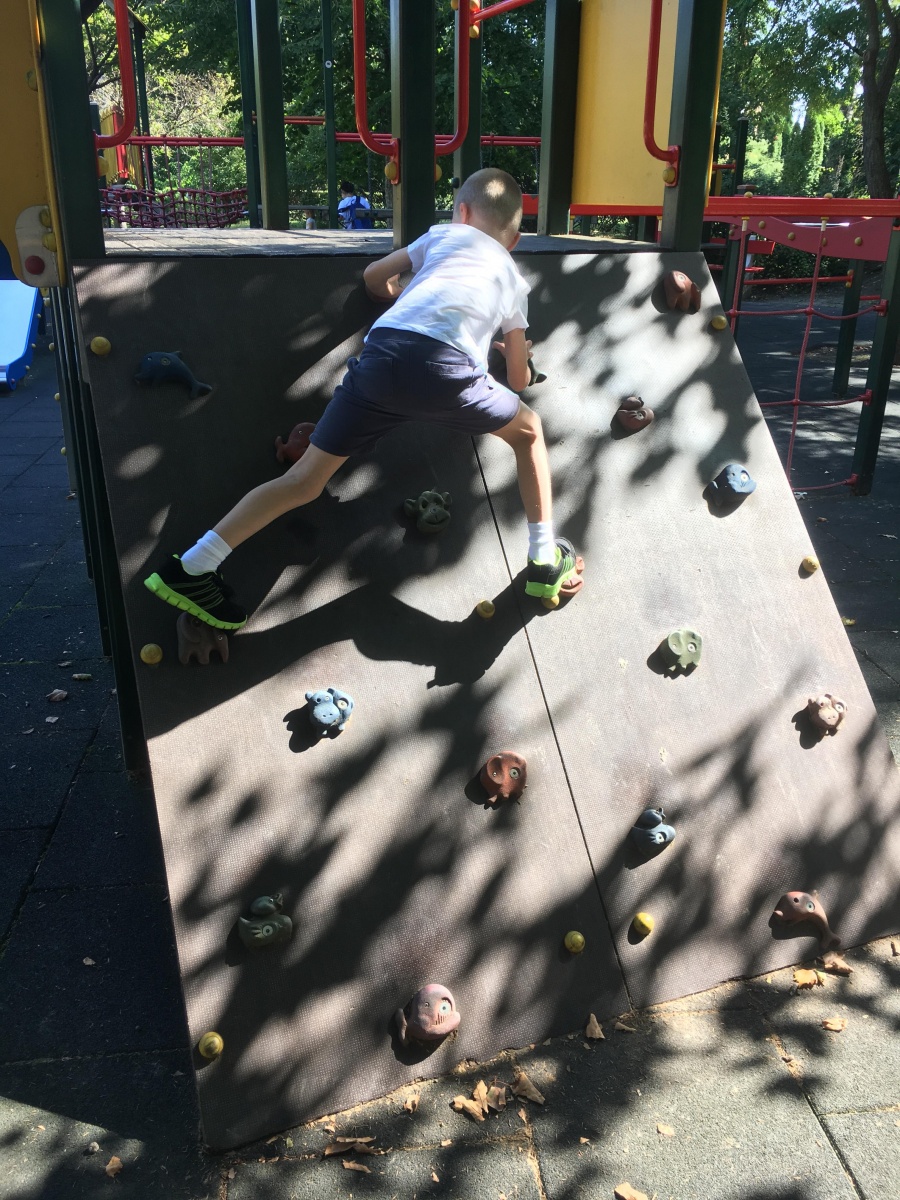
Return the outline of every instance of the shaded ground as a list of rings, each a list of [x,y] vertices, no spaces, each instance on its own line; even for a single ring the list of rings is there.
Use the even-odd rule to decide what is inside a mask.
[[[43,338],[29,383],[0,401],[0,771],[0,1152],[6,1194],[18,1200],[94,1197],[102,1194],[179,1200],[354,1196],[538,1197],[553,1200],[608,1196],[625,1179],[649,1196],[726,1200],[896,1200],[900,1143],[900,962],[887,939],[847,954],[855,973],[797,995],[787,971],[659,1007],[633,1018],[634,1033],[607,1031],[607,1040],[589,1044],[581,1035],[504,1057],[457,1078],[433,1081],[237,1153],[211,1158],[200,1149],[190,1061],[152,797],[146,785],[126,778],[119,754],[113,679],[100,649],[91,585],[85,577],[77,505],[69,494],[51,355]],[[896,401],[890,407],[874,493],[858,499],[844,490],[809,492],[800,507],[842,613],[856,621],[849,633],[896,756],[900,754],[900,426]],[[833,410],[803,410],[796,446],[795,487],[810,487],[847,476],[858,406]],[[739,342],[761,400],[787,398],[792,390],[802,319],[745,321]],[[477,1079],[511,1081],[518,1063],[546,1096],[546,1105],[518,1101],[480,1124],[448,1107],[453,1095],[470,1092]],[[373,1136],[390,1153],[358,1159],[372,1174],[348,1170],[320,1153],[334,1135]],[[831,361],[825,351],[811,357],[802,394],[829,399]],[[778,447],[784,449],[790,417],[768,409]],[[846,1030],[832,1034],[820,1026],[825,1017],[846,1017]],[[835,325],[814,333],[814,348],[836,340]],[[114,1184],[104,1172],[112,1154],[125,1164]],[[70,692],[60,705],[44,699],[54,687]],[[421,1095],[415,1114],[403,1104],[416,1089]],[[856,341],[872,337],[863,320]]]

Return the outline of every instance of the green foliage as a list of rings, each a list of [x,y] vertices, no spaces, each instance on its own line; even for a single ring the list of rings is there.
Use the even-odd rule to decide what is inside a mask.
[[[824,149],[824,123],[813,113],[808,111],[803,125],[795,124],[786,142],[780,192],[786,195],[811,196],[820,194],[820,186]]]

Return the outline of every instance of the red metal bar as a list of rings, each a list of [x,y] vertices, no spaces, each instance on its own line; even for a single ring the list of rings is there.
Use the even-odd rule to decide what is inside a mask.
[[[655,139],[655,123],[662,10],[662,0],[652,0],[651,9],[643,129],[643,138],[646,149],[653,157],[670,164],[675,168],[676,176],[667,186],[673,186],[677,181],[679,154],[679,148],[673,145],[665,149],[658,146]]]
[[[284,124],[305,125],[325,125],[325,118],[317,116],[284,116]]]
[[[475,23],[483,21],[491,17],[497,16],[534,2],[534,0],[498,0],[500,1],[484,9],[474,11],[472,15],[472,22]],[[460,0],[460,12],[466,3],[466,0]]]
[[[808,284],[812,282],[812,277],[793,277],[789,278],[776,278],[754,279],[745,281],[745,286],[771,286],[783,284]],[[818,283],[845,282],[852,279],[851,274],[826,277],[819,277]],[[752,249],[748,252],[753,253]]]
[[[159,136],[133,135],[127,141],[128,145],[157,147],[174,146],[187,147],[210,146],[241,146],[244,142],[243,137],[191,136],[176,137],[167,135]]]
[[[830,223],[840,217],[870,217],[875,216],[900,217],[900,199],[876,199],[843,197],[825,198],[811,197],[739,196],[711,196],[707,199],[704,217],[712,220],[732,218],[738,223],[743,216],[751,216],[755,213],[760,216],[807,217],[817,222],[826,217]]]
[[[374,153],[394,157],[397,152],[397,141],[393,136],[384,141],[385,135],[373,134],[369,128],[367,104],[366,32],[365,27],[365,0],[352,0],[352,31],[353,35],[355,112],[357,129],[363,144]]]
[[[127,0],[114,0],[118,61],[122,91],[123,105],[123,119],[121,128],[109,135],[95,134],[95,146],[99,150],[115,147],[124,144],[134,131],[136,123],[137,109],[136,88],[130,32],[130,23]]]

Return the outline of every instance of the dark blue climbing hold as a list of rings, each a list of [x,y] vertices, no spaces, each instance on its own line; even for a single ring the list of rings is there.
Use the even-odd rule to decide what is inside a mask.
[[[656,809],[648,808],[640,815],[631,831],[631,837],[637,846],[645,850],[663,848],[671,843],[676,835],[675,828],[665,823],[665,814],[661,808]]]
[[[143,357],[134,376],[136,382],[154,385],[162,383],[178,383],[189,388],[192,399],[211,393],[212,386],[197,380],[190,369],[179,356],[179,352],[150,352]]]
[[[349,695],[333,688],[307,692],[305,697],[309,705],[310,719],[312,726],[321,737],[325,736],[333,729],[340,733],[349,721],[354,707],[354,701]]]
[[[755,491],[756,484],[745,467],[737,463],[732,463],[725,466],[722,470],[708,486],[713,500],[718,507],[732,503]]]

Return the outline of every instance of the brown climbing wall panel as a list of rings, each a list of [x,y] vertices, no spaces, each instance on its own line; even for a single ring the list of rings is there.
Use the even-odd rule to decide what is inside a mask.
[[[627,999],[470,439],[418,428],[399,431],[338,476],[323,497],[302,513],[282,519],[234,555],[227,575],[255,617],[231,642],[230,662],[184,668],[176,662],[176,611],[155,600],[141,584],[161,549],[181,552],[248,488],[279,473],[272,443],[301,419],[316,420],[372,312],[360,294],[360,260],[206,259],[83,266],[78,269],[78,295],[86,340],[101,330],[114,346],[108,359],[90,361],[91,381],[134,649],[151,640],[166,649],[159,668],[137,667],[192,1042],[213,1028],[225,1039],[222,1058],[196,1065],[205,1137],[222,1148],[370,1098],[411,1080],[578,1026],[589,1012],[622,1011]],[[460,1034],[424,1061],[395,1057],[389,1026],[394,1010],[430,980],[450,986],[462,1014]],[[233,927],[255,896],[281,890],[296,930],[290,944],[254,954],[241,947]],[[492,751],[518,749],[529,761],[529,787],[522,804],[484,809],[475,777]],[[304,692],[329,685],[348,691],[357,703],[352,722],[338,739],[309,747]],[[140,388],[130,378],[143,353],[174,348],[214,392],[196,401],[177,387]],[[402,501],[431,486],[452,493],[452,524],[436,539],[410,532]],[[562,951],[563,936],[572,927],[585,933],[590,951],[573,958]],[[497,613],[489,622],[473,613],[483,595],[497,599]]]
[[[251,486],[278,473],[272,442],[300,420],[316,420],[372,313],[358,288],[362,257],[108,260],[75,269],[84,336],[108,335],[113,354],[88,363],[133,642],[159,641],[167,655],[158,669],[137,666],[192,1040],[215,1028],[226,1040],[223,1058],[197,1070],[206,1139],[222,1148],[373,1096],[467,1057],[483,1057],[624,1009],[628,1003],[593,869],[635,1000],[668,998],[803,957],[810,940],[774,942],[765,922],[783,890],[818,887],[835,928],[850,942],[898,926],[898,779],[822,573],[801,579],[798,565],[810,546],[730,336],[708,330],[713,288],[701,262],[689,255],[522,255],[523,269],[536,280],[531,307],[538,364],[550,377],[529,395],[546,423],[558,496],[557,521],[588,559],[584,592],[554,614],[522,595],[523,526],[508,450],[490,437],[478,442],[488,493],[469,439],[421,427],[401,429],[336,477],[321,499],[254,538],[229,561],[228,577],[255,616],[232,641],[229,665],[178,666],[174,615],[140,586],[160,550],[183,550]],[[399,1061],[388,1028],[391,1011],[430,979],[450,986],[463,1016],[459,1037],[423,1062]],[[250,956],[233,929],[254,896],[282,890],[296,929],[291,944]],[[510,748],[527,756],[529,785],[522,805],[482,809],[473,779],[490,752]],[[303,692],[341,686],[357,701],[352,723],[338,740],[307,748]],[[142,354],[174,348],[214,392],[194,401],[177,388],[139,389],[130,378]],[[626,834],[645,803],[660,796],[679,835],[654,862],[635,866]],[[843,731],[815,746],[791,723],[810,691],[837,691],[852,707]],[[703,661],[691,676],[667,680],[646,663],[662,636],[690,624],[704,635]],[[704,484],[730,459],[745,461],[760,485],[739,510],[722,517],[700,498]],[[432,541],[408,532],[401,501],[430,486],[452,492],[452,523]],[[655,285],[669,266],[702,280],[705,306],[699,316],[666,312]],[[635,391],[657,412],[652,427],[628,437],[610,423],[621,399]],[[638,907],[657,917],[654,934],[631,945],[626,927]],[[586,952],[571,960],[560,940],[573,927],[587,936]],[[483,596],[497,602],[490,622],[472,613]]]

